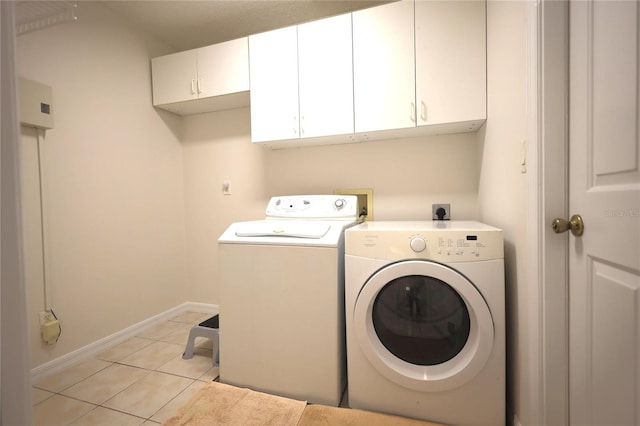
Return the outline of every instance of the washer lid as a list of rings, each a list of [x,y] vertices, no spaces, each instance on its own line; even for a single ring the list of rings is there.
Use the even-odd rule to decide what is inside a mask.
[[[293,246],[324,247],[338,247],[344,245],[344,229],[345,229],[358,223],[354,221],[342,221],[330,220],[324,221],[268,219],[265,220],[232,223],[218,239],[219,244],[239,244],[262,245]]]
[[[237,227],[235,233],[236,237],[289,237],[315,239],[319,239],[326,235],[331,226],[327,223],[315,222],[288,221],[280,220],[272,220],[270,221],[261,221],[240,223]]]

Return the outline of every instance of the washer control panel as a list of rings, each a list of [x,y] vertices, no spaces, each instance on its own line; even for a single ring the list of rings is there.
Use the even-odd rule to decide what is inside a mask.
[[[296,195],[292,196],[280,196],[272,197],[268,204],[266,211],[266,218],[306,219],[331,220],[337,220],[356,219],[358,214],[357,209],[357,196],[353,195]]]
[[[367,222],[351,228],[345,231],[345,253],[351,255],[390,260],[398,260],[416,258],[429,259],[445,263],[478,261],[504,258],[504,247],[502,230],[476,222],[459,222],[451,221],[444,225],[438,223],[434,224],[430,222]]]

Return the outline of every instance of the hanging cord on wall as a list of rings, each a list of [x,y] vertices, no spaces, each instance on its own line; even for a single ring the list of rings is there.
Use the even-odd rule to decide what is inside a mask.
[[[40,129],[36,128],[37,155],[38,167],[38,183],[39,193],[40,215],[41,245],[42,274],[43,278],[44,306],[45,311],[50,310],[50,295],[47,277],[47,267],[46,258],[45,239],[44,206],[42,169],[41,146]]]
[[[60,340],[61,332],[62,332],[60,323],[53,309],[51,309],[51,313],[56,321],[58,321],[58,331],[59,329],[58,335],[56,338],[55,342],[58,342],[59,338]]]
[[[62,332],[60,323],[55,313],[51,307],[50,301],[51,299],[49,285],[47,278],[46,245],[44,197],[43,184],[42,159],[41,146],[40,129],[36,127],[37,158],[38,164],[38,181],[39,193],[40,215],[41,241],[42,274],[44,298],[44,310],[50,313],[57,322],[58,330],[57,336],[55,342],[58,342]],[[43,129],[43,139],[45,134]],[[47,343],[52,344],[53,342],[49,342]]]

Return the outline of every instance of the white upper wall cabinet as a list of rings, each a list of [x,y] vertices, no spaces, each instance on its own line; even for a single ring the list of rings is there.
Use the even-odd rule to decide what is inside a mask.
[[[486,19],[485,1],[415,1],[417,125],[430,125],[477,120],[484,120],[486,116]]]
[[[183,115],[249,105],[249,77],[248,42],[247,37],[152,59],[153,102],[155,106]]]
[[[297,50],[297,28],[294,26],[249,36],[249,43],[251,116],[251,136],[252,142],[258,142],[299,138],[300,127],[299,122],[299,108]]]
[[[354,132],[353,104],[353,68],[351,15],[347,14],[304,24],[298,26],[298,49],[299,89],[301,125],[301,138],[335,135],[350,134]]]
[[[198,88],[200,98],[240,92],[249,90],[248,38],[243,38],[217,44],[197,49],[197,57],[198,77],[200,84]]]
[[[401,1],[359,11],[353,13],[353,48],[355,127],[355,132],[364,132],[415,127],[415,92],[414,5],[413,1]]]
[[[420,1],[405,0],[353,13],[355,131],[359,133],[386,131],[388,136],[400,135],[399,130],[418,127],[421,132],[449,133],[478,130],[486,118],[486,7],[484,1]]]
[[[196,87],[197,75],[197,57],[196,50],[194,49],[151,59],[152,61],[153,104],[155,106],[188,100],[197,99],[198,97]]]
[[[476,131],[486,121],[486,2],[481,0],[402,0],[368,9],[267,32],[228,42],[152,59],[154,106],[184,115],[251,105],[251,142],[266,143],[274,147],[317,145],[425,135]]]
[[[255,35],[249,37],[252,141],[257,142],[308,138],[353,133],[353,88],[351,26],[351,16],[348,14]]]

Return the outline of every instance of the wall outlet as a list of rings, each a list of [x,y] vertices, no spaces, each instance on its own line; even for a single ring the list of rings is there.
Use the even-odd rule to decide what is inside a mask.
[[[432,204],[432,220],[451,220],[451,211],[450,204]]]

